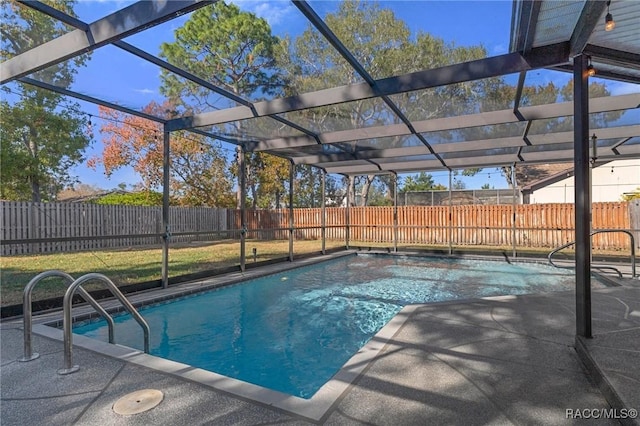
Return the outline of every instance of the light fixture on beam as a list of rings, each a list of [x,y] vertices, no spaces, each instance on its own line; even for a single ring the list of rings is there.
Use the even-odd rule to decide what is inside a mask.
[[[589,57],[587,69],[586,70],[587,76],[592,77],[596,75],[596,70],[593,66],[591,62],[591,57]]]
[[[610,8],[611,0],[607,0],[607,13],[605,19],[605,31],[609,32],[613,30],[614,29],[616,24],[609,9]]]

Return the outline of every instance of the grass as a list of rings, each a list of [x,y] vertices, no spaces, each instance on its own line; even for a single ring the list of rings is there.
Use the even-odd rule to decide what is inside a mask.
[[[119,286],[161,279],[162,248],[137,248],[73,253],[59,253],[7,256],[0,258],[0,293],[2,306],[22,303],[22,292],[27,283],[36,275],[46,270],[57,269],[76,277],[92,272],[104,274]],[[193,244],[170,248],[169,273],[171,277],[197,272],[239,265],[240,244],[236,241],[224,241]],[[246,246],[247,263],[253,261],[253,248],[257,249],[257,261],[287,257],[289,250],[289,240],[259,241],[248,240]],[[48,278],[37,285],[33,292],[33,301],[63,296],[66,286],[59,278]],[[294,256],[321,251],[321,240],[300,240],[294,242]],[[512,247],[455,246],[455,251],[462,250],[483,252],[501,250],[511,254]],[[353,241],[350,245],[373,248],[392,247],[392,243],[377,243]],[[404,245],[399,245],[399,249],[434,249],[447,250],[448,246]],[[326,241],[326,249],[344,247],[344,241]],[[527,249],[526,253],[543,255],[548,253],[550,249]],[[89,283],[84,287],[88,289],[103,288],[100,284]],[[600,253],[627,256],[624,252],[617,251]],[[518,252],[522,255],[524,248],[518,248]],[[563,251],[564,254],[572,254],[572,251]]]
[[[94,272],[104,274],[119,286],[123,285],[161,279],[162,248],[138,248],[123,250],[111,250],[71,253],[59,253],[7,256],[0,258],[0,289],[2,306],[22,303],[22,292],[27,283],[36,275],[44,271],[54,269],[63,271],[76,278],[87,273]],[[212,243],[170,248],[169,263],[169,276],[177,276],[202,271],[239,265],[240,243],[233,241]],[[257,248],[257,261],[287,257],[290,244],[286,241],[246,241],[247,262],[253,262],[252,248]],[[40,300],[63,295],[67,285],[60,279],[54,277],[43,280],[35,287],[33,293],[33,300]],[[294,255],[321,251],[321,241],[296,241],[294,247]],[[344,246],[344,242],[326,242],[327,249]],[[87,283],[85,289],[103,288],[101,284]]]

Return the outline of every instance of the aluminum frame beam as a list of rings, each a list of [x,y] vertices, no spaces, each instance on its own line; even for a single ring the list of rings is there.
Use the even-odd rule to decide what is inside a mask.
[[[212,84],[147,52],[121,40],[110,43],[125,51],[166,70],[174,73],[184,78],[240,104],[253,108],[251,102],[228,91]],[[60,21],[84,31],[89,30],[89,24],[38,1],[22,1],[20,2],[32,8],[48,15]],[[74,92],[68,91],[64,94],[93,103],[95,103],[115,109],[116,104],[106,102]],[[207,137],[215,138],[229,143],[238,144],[243,143],[240,140],[216,135],[193,128],[189,130]],[[280,117],[271,117],[278,121],[310,136],[315,137],[313,133],[306,129]],[[119,108],[123,112],[136,115],[153,120],[152,116],[138,114],[133,110],[125,108]],[[48,90],[56,91],[55,86],[47,85]],[[168,120],[158,118],[154,120],[164,123]],[[30,80],[34,83],[38,80]],[[46,86],[46,83],[39,83]]]
[[[572,162],[574,158],[574,152],[571,148],[567,150],[556,150],[554,151],[523,153],[524,161],[528,164],[532,164],[549,163],[549,157],[553,155],[553,162]],[[599,162],[607,160],[619,160],[625,158],[638,158],[640,155],[640,145],[636,144],[625,147],[621,152],[619,149],[615,151],[612,149],[604,147],[598,147],[598,160]]]
[[[319,107],[430,88],[493,77],[534,69],[564,64],[568,62],[568,42],[534,49],[527,58],[518,53],[512,53],[396,76],[377,80],[374,88],[367,82],[321,90],[290,97],[255,103],[255,113],[248,108],[243,106],[199,114],[189,117],[184,117],[173,120],[169,123],[171,130],[181,130],[191,127],[202,127],[261,116],[267,116],[305,109]]]
[[[57,20],[75,28],[85,31],[90,30],[89,24],[86,23],[59,10],[39,1],[29,0],[30,1],[22,0],[17,0],[18,3],[45,14]]]
[[[514,99],[514,104],[513,111],[520,121],[525,121],[519,111],[524,84],[526,77],[527,71],[522,71],[524,72],[520,72],[517,85],[516,87],[516,91]]]
[[[591,295],[591,236],[591,187],[589,157],[589,148],[588,89],[589,79],[586,72],[588,64],[588,59],[586,55],[579,55],[574,58],[573,69],[574,80],[573,84],[574,96],[574,171],[575,193],[575,283],[576,317],[576,335],[585,338],[592,338]]]
[[[582,53],[587,45],[589,39],[594,31],[595,27],[601,22],[601,17],[606,8],[606,1],[588,1],[584,3],[582,11],[574,29],[569,42],[570,44],[570,55],[574,56]]]
[[[573,102],[564,102],[545,105],[522,107],[518,109],[518,116],[511,109],[420,121],[413,122],[414,128],[421,132],[431,132],[473,127],[537,120],[569,116],[573,115]],[[276,150],[280,148],[291,148],[317,145],[317,140],[324,144],[330,144],[383,137],[402,136],[408,136],[412,134],[408,127],[403,124],[393,124],[386,126],[377,126],[318,134],[317,139],[304,136],[294,136],[247,143],[246,147],[247,151],[261,151]],[[640,107],[640,93],[609,97],[594,98],[590,100],[590,109],[591,113],[631,109]]]
[[[640,74],[638,77],[632,76],[628,74],[624,74],[607,69],[603,69],[596,66],[598,78],[604,78],[610,80],[614,80],[627,83],[640,84]],[[563,65],[561,66],[551,68],[558,71],[571,72],[571,65]]]
[[[510,51],[527,52],[531,49],[542,2],[541,0],[522,0],[517,2],[514,1],[514,8],[518,5],[521,7],[518,22],[512,22],[512,34],[514,38],[511,40]],[[516,16],[514,12],[514,17]]]
[[[252,106],[250,102],[228,91],[218,87],[203,79],[187,71],[157,57],[124,41],[119,40],[112,43],[115,46],[146,61],[186,79],[233,101],[251,108]]]
[[[254,110],[253,103],[229,91],[219,87],[189,72],[169,63],[134,46],[123,41],[116,41],[111,44],[121,49],[151,63],[199,85],[239,104],[245,106],[253,111]],[[284,118],[276,116],[270,117],[279,122],[295,129],[313,138],[316,138],[315,133]]]
[[[437,154],[460,153],[469,151],[488,150],[500,148],[510,148],[532,146],[536,147],[566,143],[571,143],[573,139],[573,132],[560,132],[556,133],[531,135],[526,136],[528,143],[520,136],[490,139],[453,142],[434,145]],[[420,146],[407,147],[365,150],[354,153],[357,159],[368,159],[401,157],[415,155],[424,155],[431,154],[426,147]],[[610,139],[619,139],[640,136],[640,125],[634,125],[590,130],[595,134],[599,140]],[[309,164],[355,160],[352,154],[337,153],[335,154],[320,154],[291,158],[297,164]],[[527,154],[526,149],[522,154]]]
[[[518,158],[518,154],[506,154],[482,157],[450,158],[446,159],[448,165],[456,169],[462,169],[476,167],[508,166],[514,163],[520,164],[524,163],[529,164],[567,163],[574,161],[574,153],[573,149],[521,153],[522,160]],[[369,165],[362,164],[358,165],[340,166],[340,163],[321,163],[317,165],[326,169],[328,173],[334,173],[346,175],[385,174],[393,172],[397,173],[427,171],[438,171],[447,170],[436,160],[418,160],[401,162],[380,163],[381,171],[377,171]],[[599,147],[598,160],[617,160],[625,158],[638,158],[640,154],[640,145],[634,144],[621,146],[615,149],[608,147]]]
[[[169,260],[170,230],[170,172],[171,168],[170,149],[171,133],[166,130],[166,125],[165,123],[163,134],[163,192],[162,215],[162,222],[164,230],[162,238],[162,263],[161,267],[162,287],[164,289],[168,288],[169,282]]]
[[[142,59],[184,78],[235,102],[253,109],[253,106],[251,102],[235,94],[217,86],[195,75],[169,63],[147,52],[121,40],[118,40],[111,43],[115,46]],[[88,24],[42,3],[38,1],[23,2],[28,6],[37,10],[76,28],[86,31],[90,28]],[[283,118],[274,116],[273,119],[304,133],[312,137],[316,137],[314,133]],[[234,143],[240,143],[240,141],[234,141],[230,139],[225,139],[221,137],[219,139]]]
[[[141,1],[91,23],[86,31],[77,29],[27,51],[5,61],[0,64],[1,85],[75,57],[157,25],[214,2],[210,0],[176,0],[163,2],[157,1]]]
[[[304,0],[294,0],[294,4],[350,65],[374,90],[378,90],[376,81],[367,71],[326,24]],[[432,152],[446,168],[446,164],[438,154],[434,152],[428,141],[414,129],[410,121],[392,100],[386,94],[380,97],[384,102],[393,112],[421,142],[425,146]]]
[[[66,89],[33,79],[26,77],[22,77],[17,81],[57,93],[80,100],[109,108],[132,115],[136,116],[160,123],[165,124],[168,120],[116,104]]]
[[[628,67],[636,70],[640,70],[640,54],[617,50],[607,47],[603,47],[591,44],[588,44],[585,48],[583,53],[597,59],[598,62],[607,63],[612,65]]]

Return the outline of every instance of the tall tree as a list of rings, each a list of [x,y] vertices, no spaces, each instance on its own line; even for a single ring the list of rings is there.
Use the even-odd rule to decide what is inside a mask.
[[[175,41],[171,43],[162,43],[160,55],[170,62],[238,96],[258,100],[262,97],[280,93],[284,84],[276,60],[280,46],[280,40],[273,35],[267,21],[250,13],[241,11],[238,6],[220,1],[213,5],[202,8],[193,13],[187,22],[175,31]],[[232,102],[187,80],[167,72],[163,72],[161,91],[173,102],[188,112],[196,113],[228,105]],[[280,176],[288,174],[288,163],[267,158],[262,154],[245,154],[245,160],[248,189],[252,195],[254,207],[260,204],[269,204],[269,200],[259,201],[257,197],[270,194],[274,182],[280,180]],[[243,139],[249,139],[260,126],[271,126],[270,131],[277,122],[268,119],[264,120],[251,120],[251,124],[241,121],[219,126],[212,130]],[[267,163],[279,169],[264,173],[256,168]],[[262,184],[266,187],[261,190],[258,186]],[[239,205],[239,189],[237,199]]]
[[[219,149],[206,141],[201,135],[178,133],[171,134],[170,175],[170,188],[174,199],[180,204],[195,206],[231,207],[233,203],[232,182],[226,158]],[[163,133],[159,124],[139,117],[130,116],[101,106],[98,111],[103,122],[99,131],[105,135],[103,139],[104,147],[102,154],[89,159],[88,164],[92,167],[103,166],[107,176],[122,167],[129,165],[141,176],[144,190],[148,191],[162,186],[163,170]],[[152,102],[144,108],[143,112],[160,117],[165,116],[175,109],[170,103],[159,104]]]
[[[346,1],[341,3],[336,12],[325,17],[327,24],[373,78],[381,78],[486,57],[486,51],[481,47],[457,47],[424,33],[413,36],[406,24],[395,16],[391,10],[383,8],[374,2]],[[289,94],[300,93],[347,84],[357,83],[363,80],[327,41],[316,31],[310,27],[293,41],[287,41],[287,56],[282,59],[290,83]],[[412,92],[391,97],[397,106],[411,119],[426,119],[446,116],[472,109],[479,85],[474,83],[466,83],[434,89]],[[313,109],[302,114],[314,130],[320,132],[399,123],[400,119],[381,100],[365,100],[339,105]],[[355,151],[361,147],[372,148],[387,146],[400,147],[416,142],[410,137],[397,137],[380,140],[355,142],[341,146],[345,151]],[[363,205],[367,203],[368,193],[374,179],[374,174],[358,179],[351,179],[349,193],[355,193],[355,185],[359,186]],[[391,180],[388,178],[379,180],[390,189]],[[388,188],[387,193],[393,195]]]
[[[2,88],[10,94],[0,104],[2,123],[0,127],[0,137],[2,144],[0,155],[0,197],[5,199],[41,201],[53,199],[58,191],[76,180],[70,173],[71,167],[83,161],[83,153],[90,142],[89,135],[85,133],[86,116],[79,112],[79,104],[70,102],[58,94],[21,83],[13,83]],[[0,51],[1,60],[6,60],[66,33],[70,30],[58,21],[14,1],[10,0],[1,3],[0,32],[2,36]],[[31,77],[62,88],[69,88],[78,69],[87,59],[86,55],[47,68],[31,75]],[[46,4],[73,16],[73,0],[43,0]]]
[[[314,208],[322,206],[322,170],[308,165],[298,165],[297,172],[294,188],[294,205],[297,207],[305,207]],[[344,195],[338,191],[338,184],[334,176],[328,174],[325,179],[325,202],[329,205],[334,206],[341,205]]]
[[[270,155],[256,155],[251,158],[256,162],[249,168],[256,173],[255,185],[254,208],[258,207],[263,208],[280,208],[288,192],[288,183],[290,176],[290,162],[286,159]]]
[[[421,172],[416,176],[409,175],[405,178],[400,191],[401,192],[426,191],[434,189],[447,189],[439,187],[442,185],[436,185],[431,174],[425,172]]]

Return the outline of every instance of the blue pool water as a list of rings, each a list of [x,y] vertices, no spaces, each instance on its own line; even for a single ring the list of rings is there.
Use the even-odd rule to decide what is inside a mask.
[[[520,294],[570,290],[574,287],[574,273],[545,265],[472,260],[389,256],[360,255],[345,257],[248,281],[243,283],[143,308],[139,311],[149,324],[151,354],[308,399],[325,383],[372,337],[405,305],[410,304],[508,294]],[[143,339],[139,326],[128,314],[116,317],[116,342],[120,344],[141,349]],[[103,320],[74,327],[74,332],[107,341],[107,327]]]

